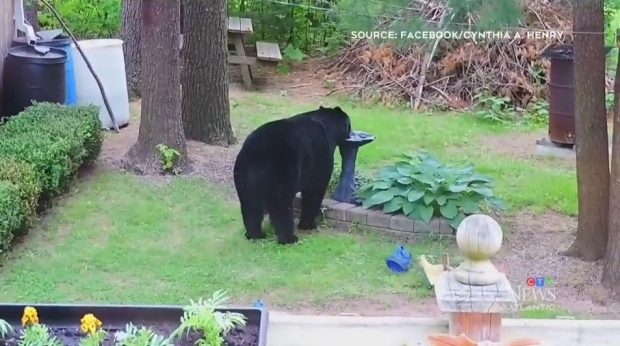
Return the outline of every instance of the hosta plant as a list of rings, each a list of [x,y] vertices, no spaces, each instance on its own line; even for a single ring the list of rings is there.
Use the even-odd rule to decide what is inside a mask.
[[[421,151],[404,155],[396,164],[389,166],[382,170],[379,177],[360,188],[357,194],[365,208],[380,208],[386,213],[402,213],[415,220],[419,220],[429,223],[433,217],[444,217],[453,228],[457,228],[461,221],[469,214],[477,212],[482,203],[487,203],[491,208],[504,209],[504,202],[498,198],[494,196],[492,182],[489,177],[476,173],[472,163],[444,164],[428,152]]]

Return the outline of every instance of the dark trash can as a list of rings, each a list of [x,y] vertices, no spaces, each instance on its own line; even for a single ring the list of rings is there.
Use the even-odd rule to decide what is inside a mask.
[[[69,36],[62,34],[62,31],[56,30],[61,32],[61,33],[52,37],[41,38],[37,41],[37,45],[62,49],[67,53],[67,60],[65,64],[66,88],[66,97],[65,104],[69,105],[73,105],[77,104],[77,92],[75,72],[74,67],[73,50],[72,45],[73,41]],[[26,37],[18,37],[12,41],[12,46],[23,46],[28,44]],[[44,37],[43,32],[37,33]]]
[[[63,49],[43,47],[48,52],[43,52],[31,46],[25,45],[10,48],[4,63],[2,102],[3,107],[1,116],[4,118],[16,115],[32,104],[32,101],[57,103],[64,104],[66,97],[66,77],[65,64],[67,60],[67,54]]]

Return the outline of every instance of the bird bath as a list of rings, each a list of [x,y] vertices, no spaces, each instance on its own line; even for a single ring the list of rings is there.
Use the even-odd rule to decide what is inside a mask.
[[[341,171],[338,183],[332,195],[332,199],[339,202],[346,203],[357,204],[354,194],[356,188],[355,185],[355,169],[357,154],[360,147],[369,143],[375,140],[375,136],[369,134],[361,131],[352,131],[349,138],[339,146],[339,150],[342,160]]]

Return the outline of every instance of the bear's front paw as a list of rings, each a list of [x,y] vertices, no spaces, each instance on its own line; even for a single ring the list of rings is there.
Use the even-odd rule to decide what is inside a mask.
[[[298,237],[294,235],[290,236],[292,237],[280,238],[278,238],[277,243],[281,245],[294,244],[298,242]]]
[[[268,236],[263,232],[262,232],[254,234],[246,233],[245,234],[246,239],[251,240],[259,240],[264,239]]]
[[[303,230],[313,230],[317,228],[317,225],[315,221],[311,221],[301,220],[300,221],[298,225],[298,229]]]

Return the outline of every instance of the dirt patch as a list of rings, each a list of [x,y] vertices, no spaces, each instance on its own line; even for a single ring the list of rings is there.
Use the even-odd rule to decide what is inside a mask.
[[[575,160],[567,158],[544,156],[535,155],[536,145],[536,141],[546,136],[544,132],[535,132],[533,133],[514,133],[498,135],[487,135],[481,136],[476,140],[491,152],[498,154],[515,158],[526,159],[542,164],[549,164],[550,161],[553,161],[554,165],[561,165],[562,167],[575,168]]]
[[[275,68],[259,66],[253,69],[254,84],[257,92],[283,96],[303,101],[316,101],[323,97],[330,92],[329,88],[332,83],[324,78],[320,62],[316,60],[310,60],[302,62],[294,63],[288,74],[280,74]],[[241,75],[238,68],[232,68],[230,72],[230,92],[232,96],[241,96],[247,92],[243,86]]]
[[[275,95],[280,97],[284,96],[302,102],[314,102],[330,91],[323,86],[322,75],[317,71],[319,64],[315,61],[309,61],[295,64],[288,75],[281,75],[274,68],[264,67],[257,67],[254,72],[256,92]],[[188,141],[188,151],[193,164],[194,171],[191,176],[200,176],[212,182],[225,186],[232,192],[234,188],[232,171],[236,155],[241,145],[242,137],[239,145],[228,148],[206,145],[200,142]],[[140,120],[140,101],[135,101],[130,104],[131,115],[129,125],[117,133],[110,131],[106,133],[100,160],[104,167],[116,166],[123,158],[128,150],[136,141],[138,136]],[[251,94],[243,87],[239,70],[232,68],[229,89],[231,97],[238,98],[246,97]],[[155,181],[160,181],[159,177],[146,178]]]
[[[232,174],[232,169],[239,146],[228,148],[206,145],[200,142],[188,141],[188,152],[193,163],[194,169],[192,176],[198,176],[203,177],[212,182],[223,185],[229,188],[233,189]],[[129,149],[137,141],[140,123],[140,101],[135,101],[130,104],[131,113],[130,124],[118,133],[110,131],[106,133],[105,139],[99,161],[105,166],[116,166],[122,160]],[[166,182],[168,177],[149,178],[149,180],[157,182]]]

